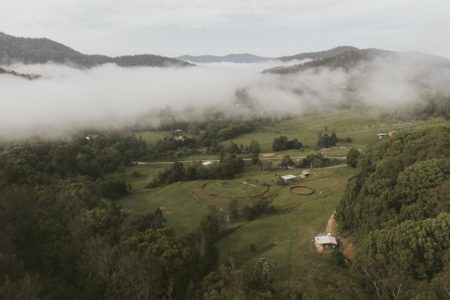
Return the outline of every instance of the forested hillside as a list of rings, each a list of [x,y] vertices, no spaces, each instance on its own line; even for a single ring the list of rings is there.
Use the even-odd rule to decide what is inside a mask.
[[[357,241],[357,253],[353,267],[371,291],[382,299],[448,299],[450,295],[450,129],[441,127],[401,134],[369,150],[359,161],[360,173],[348,182],[347,189],[337,210],[337,216],[342,231],[352,233]]]
[[[16,37],[0,32],[0,64],[11,64],[20,62],[27,64],[43,64],[51,62],[61,64],[75,65],[81,67],[92,67],[107,63],[115,63],[123,67],[141,66],[160,67],[177,66],[182,67],[192,65],[183,61],[172,58],[149,54],[141,55],[134,55],[115,57],[111,57],[103,55],[89,55],[81,53],[62,44],[45,38],[28,38]]]

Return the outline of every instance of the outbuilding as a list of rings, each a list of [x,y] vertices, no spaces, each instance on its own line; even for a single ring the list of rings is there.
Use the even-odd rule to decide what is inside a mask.
[[[316,246],[319,246],[323,248],[329,248],[333,249],[337,247],[338,244],[336,238],[333,236],[329,234],[330,235],[326,235],[316,236],[315,238],[315,242]]]
[[[379,139],[383,139],[388,137],[388,134],[386,133],[377,133],[378,140]]]
[[[280,176],[280,180],[281,179],[283,183],[288,184],[286,183],[294,182],[298,180],[298,177],[294,175],[290,174],[288,175]]]

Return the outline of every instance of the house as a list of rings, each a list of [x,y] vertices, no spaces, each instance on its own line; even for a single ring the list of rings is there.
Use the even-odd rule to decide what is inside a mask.
[[[184,136],[180,135],[179,136],[175,136],[174,139],[176,141],[180,142],[184,142],[185,140]]]
[[[388,134],[386,133],[377,133],[378,140],[379,139],[383,139],[388,137]]]
[[[290,174],[288,175],[280,176],[281,181],[285,184],[297,181],[298,179],[298,177],[294,175]]]
[[[332,249],[336,248],[338,244],[336,238],[330,234],[326,235],[316,236],[315,239],[315,243],[317,247],[321,247],[324,249]]]

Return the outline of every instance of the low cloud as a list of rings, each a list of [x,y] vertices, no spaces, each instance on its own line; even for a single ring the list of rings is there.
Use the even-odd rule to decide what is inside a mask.
[[[110,64],[86,70],[82,70],[54,64],[38,65],[15,65],[7,67],[23,73],[37,73],[43,76],[40,80],[29,81],[7,75],[0,75],[0,97],[2,105],[0,112],[0,137],[24,137],[39,134],[60,134],[89,127],[116,128],[141,123],[157,126],[162,111],[169,111],[178,118],[200,120],[209,111],[221,111],[231,116],[261,115],[266,116],[299,115],[313,111],[326,111],[346,107],[363,107],[383,110],[402,109],[421,104],[432,95],[450,95],[450,68],[443,66],[442,61],[414,55],[382,58],[358,66],[347,72],[341,69],[320,68],[286,76],[262,74],[262,70],[281,64],[278,62],[267,62],[259,64],[233,64],[229,63],[207,64],[189,68],[124,68]]]

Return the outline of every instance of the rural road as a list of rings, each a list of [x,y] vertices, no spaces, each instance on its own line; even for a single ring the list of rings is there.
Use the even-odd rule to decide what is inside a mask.
[[[171,164],[175,161],[160,161],[148,162],[142,161],[138,161],[133,163],[140,165],[150,165],[167,164]],[[218,162],[221,160],[215,159],[201,159],[196,160],[178,160],[178,162],[187,163],[189,163],[197,161],[211,161]],[[335,157],[329,156],[324,156],[327,158],[333,159],[344,160],[346,159],[346,156],[339,156]],[[258,158],[261,160],[279,160],[283,158],[278,157],[271,157],[269,158]],[[291,157],[291,159],[303,159],[307,157],[305,156],[298,156],[294,157]],[[242,160],[246,161],[250,161],[252,159],[250,158],[245,158]]]

